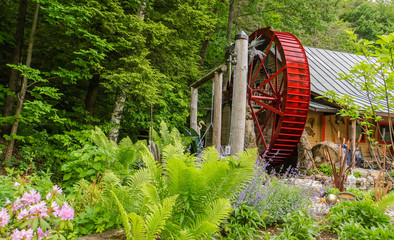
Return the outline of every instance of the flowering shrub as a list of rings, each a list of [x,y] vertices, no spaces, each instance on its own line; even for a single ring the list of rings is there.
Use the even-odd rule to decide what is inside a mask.
[[[33,189],[24,193],[21,198],[19,195],[13,203],[8,198],[4,207],[1,207],[0,216],[0,235],[1,239],[19,240],[42,239],[65,239],[64,234],[69,230],[74,230],[71,221],[74,217],[74,211],[67,203],[62,201],[62,189],[57,186],[53,186],[52,191],[46,195],[45,199],[43,199],[40,193]],[[14,187],[18,187],[19,183],[15,183]]]

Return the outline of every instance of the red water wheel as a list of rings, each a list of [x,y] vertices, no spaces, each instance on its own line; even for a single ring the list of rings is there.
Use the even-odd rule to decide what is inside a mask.
[[[255,31],[249,37],[249,44],[250,48],[248,82],[248,101],[255,123],[256,140],[261,156],[273,161],[274,164],[283,163],[292,153],[296,148],[304,129],[308,113],[310,98],[310,78],[309,67],[306,55],[302,45],[296,37],[290,33],[273,31],[269,27]]]

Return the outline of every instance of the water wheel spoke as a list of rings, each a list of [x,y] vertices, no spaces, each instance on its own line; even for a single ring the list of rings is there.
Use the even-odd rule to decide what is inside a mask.
[[[269,83],[273,91],[276,92],[274,87],[272,85],[271,81],[286,69],[286,66],[284,66],[278,71],[277,71],[272,75],[268,78],[262,83],[257,87],[257,89],[261,89],[262,87],[268,83]]]
[[[257,71],[255,77],[254,75],[253,81],[251,85],[252,86],[253,86],[257,78],[260,73],[261,68],[263,67],[265,74],[267,78],[269,77],[268,73],[264,65],[265,60],[268,55],[268,53],[273,42],[273,38],[271,38],[270,42],[266,50],[265,54],[262,60],[259,56],[260,60],[260,63]],[[250,76],[251,78],[251,75]]]
[[[260,127],[258,119],[251,103],[250,101],[249,104],[251,109],[252,115],[253,117],[259,132],[259,136],[256,140],[257,142],[261,139],[265,148],[267,148],[267,144],[263,136],[263,133],[261,127]]]
[[[252,100],[261,106],[281,116],[285,116],[284,115],[282,111],[271,106],[258,100],[259,99],[254,99],[252,96]]]

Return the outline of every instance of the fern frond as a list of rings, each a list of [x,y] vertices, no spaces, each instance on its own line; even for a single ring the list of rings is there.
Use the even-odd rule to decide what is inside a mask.
[[[92,140],[92,142],[100,148],[106,151],[116,150],[117,149],[117,145],[115,142],[111,141],[109,141],[105,134],[104,134],[100,128],[96,126],[94,131],[93,129],[91,134]]]
[[[156,187],[149,183],[146,183],[142,185],[141,190],[147,200],[149,204],[149,206],[155,205],[159,204],[160,200],[159,194],[158,193]]]
[[[117,177],[115,173],[111,171],[108,171],[103,175],[102,182],[105,185],[110,185],[117,186],[117,187],[121,186],[121,180]]]
[[[205,149],[204,150],[202,154],[202,158],[204,163],[208,163],[213,161],[217,161],[220,160],[220,155],[216,148],[214,147],[209,147]]]
[[[174,205],[178,196],[176,195],[174,196],[168,197],[164,199],[162,204],[153,205],[151,209],[151,213],[146,217],[145,224],[148,231],[147,230],[147,235],[148,239],[154,239],[156,235],[158,235],[164,228],[167,219],[171,216],[173,208]]]
[[[173,145],[168,145],[164,147],[162,154],[163,163],[165,164],[169,159],[174,158],[182,158],[184,155],[184,147],[181,143],[177,143]]]
[[[159,182],[161,181],[162,169],[161,165],[158,164],[154,159],[152,155],[149,151],[147,147],[145,153],[143,153],[141,158],[149,172],[150,172],[151,176],[154,181]]]
[[[119,201],[117,196],[114,191],[110,190],[109,190],[119,209],[121,215],[122,221],[123,226],[126,234],[127,240],[128,240],[132,239],[131,228],[128,218],[128,216],[123,206],[120,201]]]
[[[175,239],[180,240],[194,240],[196,239],[193,235],[188,229],[183,229],[185,230],[180,231],[178,237]]]
[[[118,146],[121,147],[134,147],[134,145],[131,139],[128,136],[124,138],[119,142]]]
[[[197,216],[191,231],[196,238],[200,237],[205,234],[213,233],[219,230],[219,226],[223,220],[224,220],[229,216],[232,211],[230,200],[226,198],[219,198],[212,202],[206,210],[205,213]]]
[[[146,237],[146,231],[143,219],[142,218],[142,217],[133,212],[127,215],[130,221],[131,227],[131,231],[133,239],[134,240],[150,240],[150,239]]]

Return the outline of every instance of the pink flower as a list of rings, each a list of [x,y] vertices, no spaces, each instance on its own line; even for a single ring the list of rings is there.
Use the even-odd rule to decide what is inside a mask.
[[[62,193],[62,188],[61,188],[56,185],[54,186],[53,187],[53,191],[56,192],[61,195]]]
[[[43,231],[39,226],[36,231],[37,231],[37,234],[39,239],[43,239],[44,238],[50,234],[48,230],[44,232]]]
[[[30,205],[38,202],[41,200],[41,196],[40,193],[36,192],[37,191],[33,189],[29,192],[31,193],[25,192],[21,200],[25,203],[25,207],[27,205]]]
[[[11,204],[12,203],[9,199],[8,197],[5,203],[5,205]]]
[[[8,214],[7,209],[3,208],[2,209],[0,212],[0,227],[5,227],[8,223],[10,219],[10,215]]]
[[[17,218],[18,221],[29,215],[29,213],[28,209],[24,208],[26,209],[22,209],[18,215]]]
[[[40,218],[48,217],[48,209],[45,201],[41,201],[41,202],[31,206],[30,209],[30,214],[32,215],[42,217]]]
[[[46,200],[49,201],[49,200],[52,195],[53,194],[49,193],[46,195]]]
[[[22,206],[21,201],[22,200],[18,197],[15,201],[11,209],[15,211],[21,208]]]
[[[24,229],[20,231],[17,229],[15,229],[11,236],[11,240],[31,240],[33,237],[33,230],[31,229],[26,230]]]
[[[59,216],[60,208],[56,202],[52,202],[51,207],[53,211],[53,216],[57,217]]]
[[[64,203],[58,215],[61,217],[61,220],[72,220],[74,217],[74,212],[73,208],[69,206],[67,202],[64,202]]]

